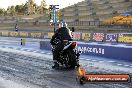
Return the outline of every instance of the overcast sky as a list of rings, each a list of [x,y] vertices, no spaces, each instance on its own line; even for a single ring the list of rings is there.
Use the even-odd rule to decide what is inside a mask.
[[[63,8],[69,5],[71,5],[75,3],[83,1],[84,0],[45,0],[48,6],[52,4],[59,4],[61,9],[62,8]],[[15,5],[19,5],[26,2],[27,1],[29,0],[0,0],[0,8],[5,8],[5,10],[8,6]],[[41,0],[35,0],[35,1],[39,6],[41,2]]]

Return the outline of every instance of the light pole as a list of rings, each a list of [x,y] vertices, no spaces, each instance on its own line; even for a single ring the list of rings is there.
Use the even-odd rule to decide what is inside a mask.
[[[60,5],[50,5],[50,20],[53,20],[54,31],[54,33],[56,29],[57,17],[57,9],[59,9],[59,7],[56,7]]]

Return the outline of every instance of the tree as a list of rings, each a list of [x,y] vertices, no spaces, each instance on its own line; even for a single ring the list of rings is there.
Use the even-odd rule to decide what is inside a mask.
[[[47,9],[46,6],[47,6],[45,0],[42,0],[41,3],[41,13],[44,14],[45,13]]]
[[[13,6],[8,6],[7,10],[7,14],[10,15],[12,15],[12,17],[15,13],[15,7]]]
[[[46,4],[45,0],[43,0],[41,1],[41,5],[39,7],[35,2],[34,4],[33,0],[29,1],[31,2],[27,2],[23,4],[14,6],[10,6],[6,9],[8,10],[5,10],[1,8],[0,9],[0,15],[15,15],[15,14],[19,15],[30,14],[29,12],[31,11],[31,14],[36,14],[34,13],[41,14],[39,13],[44,14],[46,12],[47,8],[46,9]]]
[[[0,15],[4,15],[5,9],[0,8]]]
[[[24,14],[27,14],[28,12],[28,2],[26,2],[23,6]]]
[[[37,7],[38,7],[36,3],[33,4],[34,12],[34,13],[37,12]]]
[[[24,12],[23,5],[16,5],[15,8],[15,12],[16,10],[17,14],[24,14]]]
[[[16,13],[15,8],[15,6],[11,6],[10,10],[10,14],[13,15],[17,14]]]

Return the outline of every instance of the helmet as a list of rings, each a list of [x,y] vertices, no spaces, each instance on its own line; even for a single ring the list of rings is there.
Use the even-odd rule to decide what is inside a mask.
[[[65,21],[61,21],[59,25],[59,28],[63,27],[67,27],[67,23]]]

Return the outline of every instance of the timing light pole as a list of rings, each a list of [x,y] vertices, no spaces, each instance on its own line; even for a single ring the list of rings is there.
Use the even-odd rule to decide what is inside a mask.
[[[60,6],[58,5],[50,5],[50,20],[53,20],[54,31],[55,33],[57,20],[57,14],[56,16],[57,11],[56,10],[60,8],[58,7],[57,9],[57,6]]]

